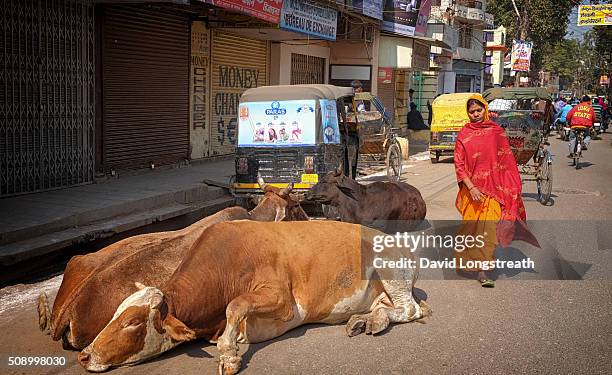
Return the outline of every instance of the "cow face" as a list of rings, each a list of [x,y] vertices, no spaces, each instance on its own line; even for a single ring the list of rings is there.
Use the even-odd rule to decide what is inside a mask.
[[[87,370],[93,372],[102,372],[114,366],[130,365],[138,363],[156,356],[172,348],[182,342],[191,340],[196,338],[195,332],[186,326],[167,311],[167,306],[162,293],[159,289],[136,284],[141,289],[124,300],[115,313],[113,318],[108,324],[98,335],[92,343],[79,354],[78,361]]]
[[[329,172],[314,186],[306,193],[305,200],[313,201],[324,204],[330,204],[337,203],[342,195],[347,195],[353,198],[352,193],[352,187],[350,183],[350,179],[343,174],[340,169]]]
[[[282,189],[275,187],[264,182],[260,175],[258,178],[258,182],[263,190],[265,195],[256,197],[253,201],[257,206],[249,212],[251,219],[259,221],[280,221],[284,220],[289,221],[308,220],[308,217],[301,207],[297,196],[291,193],[294,184],[289,184],[286,188]]]

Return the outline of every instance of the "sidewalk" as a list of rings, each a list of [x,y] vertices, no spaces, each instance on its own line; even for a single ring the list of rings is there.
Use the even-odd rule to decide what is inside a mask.
[[[234,159],[189,165],[183,168],[149,171],[142,174],[114,179],[98,184],[93,184],[8,198],[0,199],[0,266],[8,266],[78,243],[106,237],[156,222],[187,214],[198,214],[207,215],[232,204],[233,200],[226,190],[218,186],[227,185],[234,170]]]

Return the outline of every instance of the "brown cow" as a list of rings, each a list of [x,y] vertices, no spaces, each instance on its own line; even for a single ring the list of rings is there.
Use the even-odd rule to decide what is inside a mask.
[[[220,357],[219,374],[236,374],[242,365],[237,343],[255,343],[275,338],[300,325],[311,323],[335,324],[347,321],[347,335],[352,336],[362,333],[380,333],[391,323],[402,323],[420,319],[431,312],[424,302],[417,303],[413,296],[413,288],[418,273],[416,268],[380,268],[384,259],[413,259],[411,252],[392,247],[377,255],[371,250],[381,232],[354,224],[321,221],[264,223],[248,221],[235,221],[217,224],[207,229],[166,284],[160,288],[145,286],[122,302],[111,321],[89,346],[80,353],[78,359],[81,365],[89,371],[100,372],[114,366],[135,364],[156,356],[186,341],[201,338],[217,343]],[[314,246],[311,239],[322,239]]]
[[[254,199],[254,203],[257,205],[251,212],[252,215],[259,215],[267,217],[274,215],[276,221],[305,221],[310,219],[300,205],[299,198],[291,193],[293,188],[293,183],[290,183],[287,188],[282,189],[273,186],[264,182],[263,178],[258,173],[258,182],[261,188],[264,192],[264,196],[259,196]]]
[[[38,299],[39,325],[42,331],[49,330],[53,340],[62,339],[64,348],[82,349],[91,343],[96,336],[109,321],[120,302],[135,291],[134,281],[140,281],[155,286],[161,286],[176,269],[184,254],[207,227],[219,222],[232,220],[247,219],[262,221],[271,221],[280,216],[293,216],[292,212],[297,210],[288,194],[278,197],[272,191],[251,213],[240,207],[230,207],[203,219],[182,230],[139,235],[122,240],[94,253],[72,257],[64,272],[64,277],[54,303],[52,312],[49,311],[47,297],[43,292]],[[94,301],[99,307],[94,310],[90,310]],[[280,215],[286,209],[288,213]]]

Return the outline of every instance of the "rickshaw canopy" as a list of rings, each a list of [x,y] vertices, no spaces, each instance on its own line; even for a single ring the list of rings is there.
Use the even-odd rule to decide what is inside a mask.
[[[433,115],[431,127],[431,131],[452,131],[460,129],[469,121],[467,114],[467,102],[474,93],[457,93],[453,94],[445,94],[441,95],[434,100],[432,104]]]
[[[354,93],[352,87],[342,87],[324,84],[310,84],[308,85],[287,85],[265,86],[248,89],[241,96],[240,101],[244,103],[249,102],[273,101],[280,100],[308,100],[331,99],[336,100],[343,97],[352,96]]]
[[[486,90],[483,94],[484,99],[489,102],[496,99],[515,100],[541,99],[544,100],[552,101],[553,98],[545,87],[526,87],[524,88],[494,88]]]

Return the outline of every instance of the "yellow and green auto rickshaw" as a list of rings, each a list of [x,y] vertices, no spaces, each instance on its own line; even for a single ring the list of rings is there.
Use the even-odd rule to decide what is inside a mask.
[[[459,132],[465,124],[469,122],[467,114],[467,102],[474,93],[458,93],[454,94],[445,94],[438,97],[433,101],[432,106],[433,117],[432,119],[429,149],[431,162],[436,164],[439,160],[440,156],[454,154],[455,142]]]

